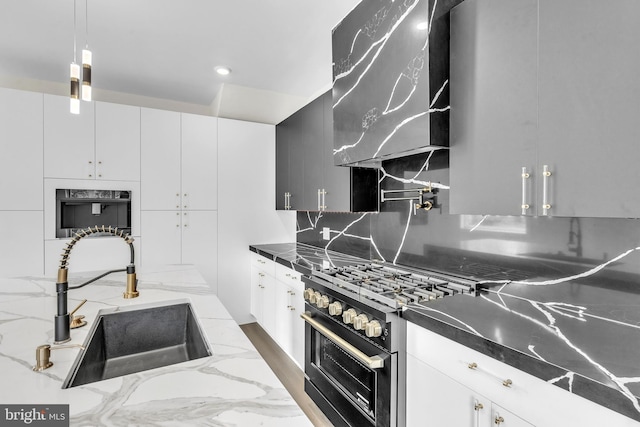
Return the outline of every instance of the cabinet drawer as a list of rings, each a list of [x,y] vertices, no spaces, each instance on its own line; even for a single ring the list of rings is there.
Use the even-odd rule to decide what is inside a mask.
[[[304,288],[304,285],[301,279],[302,273],[296,271],[275,262],[275,272],[277,280],[302,292]]]
[[[529,398],[530,387],[532,381],[542,381],[526,373],[516,369],[499,361],[411,323],[407,327],[407,353],[442,371],[455,380],[471,388],[480,392],[493,401],[508,408],[510,403],[515,404]]]
[[[251,261],[251,266],[255,267],[259,270],[273,277],[275,276],[275,263],[272,261],[264,257],[253,252],[250,253]]]
[[[479,393],[501,407],[536,425],[574,425],[598,427],[604,425],[629,426],[638,426],[637,422],[605,407],[569,392],[563,389],[439,335],[412,323],[407,323],[407,353],[438,370],[454,380]],[[505,387],[502,383],[507,380],[511,380],[509,387]]]

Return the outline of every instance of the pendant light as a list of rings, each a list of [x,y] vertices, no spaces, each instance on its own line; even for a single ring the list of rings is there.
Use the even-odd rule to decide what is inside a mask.
[[[92,53],[89,49],[88,44],[88,7],[87,0],[85,0],[85,25],[86,31],[85,38],[86,42],[85,47],[82,51],[82,101],[91,101],[92,98],[91,93],[91,75],[92,57]]]
[[[80,94],[79,86],[80,74],[80,69],[79,65],[75,63],[77,51],[76,50],[76,0],[74,0],[74,50],[73,61],[70,65],[70,112],[73,114],[80,114],[80,102],[79,98]]]

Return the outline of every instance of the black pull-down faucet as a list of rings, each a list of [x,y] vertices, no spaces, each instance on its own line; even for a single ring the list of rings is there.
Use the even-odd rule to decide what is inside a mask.
[[[67,245],[64,250],[58,271],[56,286],[57,298],[57,314],[54,319],[54,344],[60,344],[70,340],[70,315],[67,305],[67,294],[68,290],[81,288],[112,273],[126,271],[127,275],[126,291],[124,293],[124,298],[134,298],[138,296],[136,275],[134,262],[135,256],[133,244],[134,239],[130,235],[125,233],[117,228],[107,227],[103,226],[101,227],[87,228],[76,232],[73,238]],[[95,233],[107,233],[121,238],[129,245],[131,257],[129,265],[124,269],[112,270],[104,273],[79,285],[70,287],[67,280],[68,274],[68,259],[71,251],[76,243],[83,238]]]

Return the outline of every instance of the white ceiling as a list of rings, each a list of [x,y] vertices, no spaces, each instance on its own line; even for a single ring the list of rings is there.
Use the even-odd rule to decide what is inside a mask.
[[[360,0],[76,0],[78,61],[86,39],[85,22],[88,21],[88,42],[93,55],[93,87],[98,90],[111,91],[204,106],[212,105],[223,84],[242,87],[248,94],[253,90],[274,92],[280,95],[309,100],[331,84],[331,30]],[[0,76],[68,84],[69,65],[73,58],[74,24],[74,0],[0,0]],[[222,77],[213,72],[217,65],[225,65],[234,70],[230,76]],[[88,19],[85,20],[85,1],[88,2]]]

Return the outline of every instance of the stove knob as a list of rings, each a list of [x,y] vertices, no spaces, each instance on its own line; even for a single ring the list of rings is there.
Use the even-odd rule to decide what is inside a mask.
[[[327,308],[329,305],[329,300],[328,296],[324,295],[320,296],[322,297],[316,298],[316,306],[319,308]]]
[[[361,314],[356,317],[355,318],[353,322],[354,328],[357,330],[364,330],[367,325],[369,320],[366,314]]]
[[[317,302],[321,297],[321,296],[320,292],[316,291],[312,294],[310,295],[309,302],[311,304],[317,304]]]
[[[382,328],[378,320],[373,320],[367,324],[365,328],[365,332],[366,336],[371,338],[376,337],[380,337],[382,334]]]
[[[312,288],[309,288],[305,289],[303,294],[304,300],[309,301],[310,301],[311,296],[314,294],[314,290]]]
[[[333,316],[340,316],[342,313],[342,305],[340,302],[336,301],[330,304],[329,303],[328,310],[330,315]]]
[[[347,310],[342,314],[343,322],[346,324],[352,324],[357,314],[355,310],[355,309],[352,308]]]

